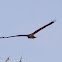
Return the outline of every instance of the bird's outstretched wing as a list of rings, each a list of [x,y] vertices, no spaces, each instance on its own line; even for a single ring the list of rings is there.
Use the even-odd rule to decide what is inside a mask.
[[[14,36],[3,37],[0,37],[1,38],[7,38],[16,37],[25,36],[29,36],[27,35],[16,35]]]
[[[53,21],[40,28],[32,33],[32,35],[36,34],[38,32],[48,26],[54,23],[56,21]]]

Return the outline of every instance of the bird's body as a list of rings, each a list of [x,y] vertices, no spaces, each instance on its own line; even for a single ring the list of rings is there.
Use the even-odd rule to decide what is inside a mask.
[[[26,36],[29,38],[37,38],[33,35],[35,34],[46,27],[54,23],[56,21],[53,21],[49,23],[42,27],[38,29],[32,33],[27,35],[18,35],[5,37],[0,37],[1,38],[8,38],[15,37]]]
[[[30,34],[26,37],[31,38],[37,38],[32,34]]]

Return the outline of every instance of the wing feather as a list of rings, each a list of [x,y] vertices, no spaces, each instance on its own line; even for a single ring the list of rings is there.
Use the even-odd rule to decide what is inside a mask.
[[[7,38],[16,37],[25,36],[29,36],[27,35],[16,35],[14,36],[3,37],[0,37],[1,38]]]
[[[41,30],[54,23],[56,21],[53,21],[40,28],[32,33],[33,35],[40,31]]]

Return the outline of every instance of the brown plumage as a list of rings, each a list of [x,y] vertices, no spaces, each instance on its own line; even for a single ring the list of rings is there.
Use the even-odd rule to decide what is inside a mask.
[[[32,33],[27,35],[18,35],[5,37],[0,37],[1,38],[8,38],[15,37],[26,36],[29,38],[37,38],[33,35],[35,34],[46,27],[54,23],[56,21],[53,21],[49,23],[42,27],[38,29]]]

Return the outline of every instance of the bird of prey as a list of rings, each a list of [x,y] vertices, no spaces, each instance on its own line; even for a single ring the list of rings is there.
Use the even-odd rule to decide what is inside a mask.
[[[29,38],[36,38],[34,35],[41,30],[54,23],[56,21],[53,21],[49,23],[38,29],[32,33],[27,35],[18,35],[5,37],[0,37],[1,38],[7,38],[16,37],[25,36]]]

